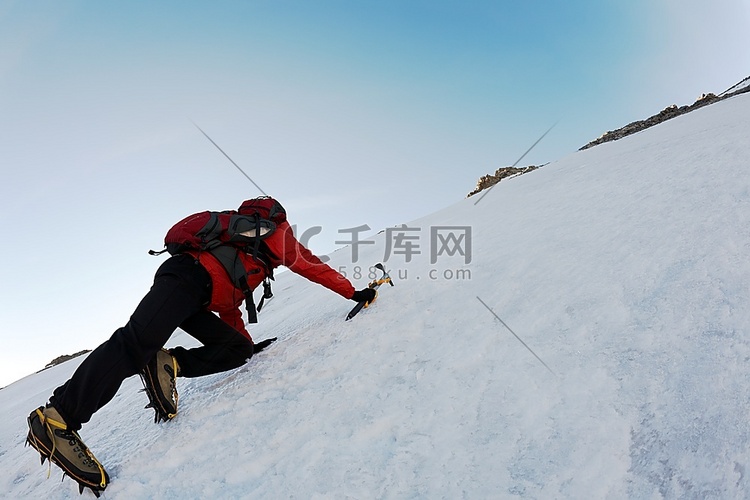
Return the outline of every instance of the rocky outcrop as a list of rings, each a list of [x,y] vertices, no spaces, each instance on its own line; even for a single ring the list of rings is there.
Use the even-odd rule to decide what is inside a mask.
[[[46,365],[42,371],[62,363],[69,360],[90,352],[90,350],[83,350],[76,353],[69,355],[63,355],[59,356]]]
[[[670,106],[650,118],[632,123],[614,131],[610,131],[579,149],[584,150],[602,143],[616,140],[635,133],[686,113],[742,93],[750,92],[750,77],[747,77],[724,92],[718,95],[711,93],[701,95],[692,105],[679,107],[675,105]],[[482,176],[478,181],[475,189],[467,195],[469,197],[489,188],[504,179],[532,171],[541,166],[529,166],[524,168],[508,167],[499,168],[494,174]]]
[[[581,151],[603,143],[617,140],[648,128],[673,118],[700,108],[742,93],[750,92],[750,77],[748,77],[718,96],[712,93],[702,94],[693,104],[679,107],[675,105],[669,106],[657,114],[644,120],[633,122],[619,129],[607,132],[595,140],[580,148]]]
[[[537,169],[540,166],[530,166],[520,168],[512,167],[503,167],[496,170],[494,174],[481,176],[475,189],[466,196],[469,197],[482,191],[498,183],[503,179],[514,176],[523,174]]]

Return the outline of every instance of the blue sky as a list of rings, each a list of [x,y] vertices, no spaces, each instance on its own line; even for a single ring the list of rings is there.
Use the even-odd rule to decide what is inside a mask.
[[[690,104],[703,92],[720,92],[750,74],[750,7],[747,1],[634,1],[625,2],[285,1],[210,2],[0,2],[0,141],[2,222],[7,232],[0,271],[4,286],[0,333],[5,344],[0,365],[0,387],[38,368],[57,355],[94,347],[125,321],[149,285],[159,261],[146,255],[146,249],[159,247],[164,231],[175,221],[196,210],[233,208],[258,192],[192,125],[198,123],[265,191],[280,198],[300,229],[320,225],[325,229],[309,243],[316,252],[329,252],[342,237],[336,230],[367,224],[375,231],[412,220],[453,203],[473,189],[477,177],[513,163],[553,123],[559,124],[523,161],[538,164],[564,157],[608,130],[655,113],[671,104]]]

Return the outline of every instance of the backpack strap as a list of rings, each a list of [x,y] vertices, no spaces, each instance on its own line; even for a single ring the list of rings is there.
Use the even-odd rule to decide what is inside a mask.
[[[240,288],[242,291],[245,298],[245,303],[248,316],[248,322],[252,324],[256,324],[258,322],[256,309],[255,306],[252,291],[247,284],[247,280],[245,276],[243,276],[240,281]],[[260,305],[257,310],[260,311]],[[263,298],[261,301],[261,306],[262,304]]]
[[[265,272],[265,277],[263,281],[263,294],[257,308],[257,312],[260,312],[264,304],[265,300],[273,297],[273,294],[270,281],[275,280],[273,272],[273,266],[270,261],[268,255],[268,247],[264,241],[258,240],[254,246],[251,255],[255,261],[261,264]]]
[[[251,255],[257,262],[258,258],[261,237],[257,236],[252,246],[252,251]],[[255,215],[256,225],[256,236],[261,234],[261,217],[257,214]]]
[[[247,272],[239,256],[238,250],[228,245],[220,245],[208,251],[220,262],[227,272],[233,284],[241,290],[245,298],[245,302],[248,315],[248,323],[257,323],[257,312],[254,302],[252,290],[247,283]],[[257,268],[253,273],[261,272]],[[264,289],[264,299],[266,294]]]

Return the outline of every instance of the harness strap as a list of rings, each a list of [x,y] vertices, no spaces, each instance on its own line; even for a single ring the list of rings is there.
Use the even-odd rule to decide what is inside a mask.
[[[269,299],[273,297],[273,295],[271,287],[271,283],[268,277],[266,277],[263,282],[264,292],[262,297],[257,307],[257,312],[260,312],[266,299]]]

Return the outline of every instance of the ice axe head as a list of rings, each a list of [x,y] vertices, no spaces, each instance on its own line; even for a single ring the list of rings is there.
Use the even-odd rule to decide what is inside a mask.
[[[374,267],[377,269],[381,270],[383,273],[381,280],[387,280],[390,284],[391,286],[395,286],[394,285],[391,278],[382,263],[377,263]]]

